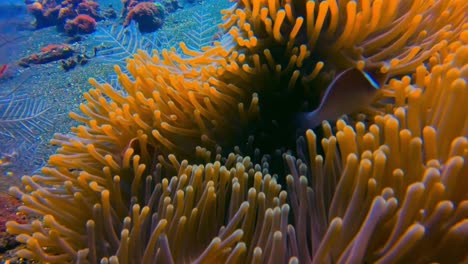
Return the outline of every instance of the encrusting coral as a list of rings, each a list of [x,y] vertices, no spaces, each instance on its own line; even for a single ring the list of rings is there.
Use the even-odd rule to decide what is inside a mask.
[[[11,192],[24,202],[19,211],[42,218],[28,224],[8,223],[6,228],[28,247],[19,251],[18,256],[54,263],[72,262],[111,263],[192,262],[201,263],[218,262],[361,263],[460,262],[468,259],[464,245],[468,244],[468,108],[468,27],[465,1],[341,1],[278,1],[244,0],[227,11],[223,27],[232,37],[232,45],[215,44],[202,52],[189,51],[182,43],[183,56],[171,51],[150,55],[141,51],[128,61],[129,76],[116,68],[123,91],[90,80],[95,89],[85,94],[87,103],[80,106],[83,115],[72,114],[73,118],[83,123],[66,135],[57,135],[53,142],[61,147],[40,175],[23,177],[24,189],[12,188]],[[293,115],[316,105],[326,83],[337,73],[351,67],[366,70],[372,68],[391,76],[373,105],[331,126],[327,121],[323,123],[321,132],[308,131],[296,140],[291,120]],[[265,154],[281,148],[286,166],[285,170],[270,171],[276,164]],[[245,156],[239,155],[243,148],[234,148],[237,154],[227,154],[236,144],[243,145],[251,134],[248,143],[260,148]]]

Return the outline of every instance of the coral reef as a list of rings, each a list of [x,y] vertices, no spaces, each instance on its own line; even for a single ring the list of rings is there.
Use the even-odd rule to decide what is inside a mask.
[[[88,15],[79,15],[74,18],[75,19],[69,20],[68,19],[64,27],[65,32],[70,35],[74,35],[78,33],[81,34],[88,34],[93,33],[96,29],[96,20],[92,17]]]
[[[166,14],[174,12],[178,9],[182,8],[178,0],[165,0],[161,1],[149,0],[122,0],[123,7],[121,15],[122,18],[127,18],[131,10],[139,4],[144,3],[152,3],[156,5]]]
[[[28,3],[27,8],[29,12],[35,17],[35,24],[36,28],[41,28],[56,25],[59,29],[63,29],[63,28],[69,19],[73,19],[80,15],[87,15],[95,19],[99,20],[103,18],[99,12],[99,4],[91,0],[66,0],[61,2],[53,0],[38,0],[32,3]]]
[[[123,25],[128,26],[132,20],[138,24],[138,28],[140,32],[152,32],[158,29],[162,26],[164,18],[164,8],[161,4],[157,3],[147,2],[142,2],[130,7],[129,6],[129,11],[126,17]]]
[[[42,218],[27,224],[7,222],[7,230],[28,247],[17,252],[19,256],[49,263],[78,262],[174,262],[217,263],[221,262],[260,263],[371,263],[458,262],[467,261],[468,225],[468,110],[465,106],[468,102],[468,39],[467,2],[454,0],[444,1],[308,1],[242,0],[225,12],[224,30],[232,36],[229,44],[218,43],[195,52],[181,43],[182,55],[170,49],[150,55],[142,50],[127,62],[128,75],[116,66],[122,91],[90,79],[94,88],[84,95],[86,102],[80,106],[81,114],[72,113],[71,117],[82,123],[68,134],[58,134],[52,142],[60,147],[39,176],[23,176],[23,189],[14,187],[9,190],[24,203],[19,212]],[[299,112],[314,109],[327,86],[337,74],[350,68],[366,71],[372,69],[390,77],[371,104],[338,120],[334,126],[324,120],[320,129],[310,130],[296,138],[294,116]],[[275,155],[282,155],[283,160],[275,160]]]

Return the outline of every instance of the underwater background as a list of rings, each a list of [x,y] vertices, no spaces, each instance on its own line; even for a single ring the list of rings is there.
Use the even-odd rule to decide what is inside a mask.
[[[214,35],[221,30],[217,26],[221,21],[221,10],[232,5],[227,1],[173,1],[174,8],[164,14],[164,22],[151,32],[141,33],[135,21],[125,27],[124,3],[119,0],[99,0],[99,17],[94,32],[68,34],[58,20],[46,26],[38,27],[34,15],[27,6],[35,3],[21,0],[9,0],[0,2],[0,65],[2,69],[0,76],[0,180],[1,208],[6,211],[1,217],[0,224],[2,261],[5,260],[5,250],[16,244],[13,238],[5,234],[5,221],[14,219],[19,202],[7,194],[9,188],[20,184],[22,175],[32,175],[39,172],[41,167],[46,165],[49,156],[55,152],[56,147],[49,143],[55,133],[66,133],[79,123],[69,117],[69,111],[79,111],[79,106],[84,100],[83,93],[92,88],[87,79],[92,77],[102,81],[118,84],[113,65],[119,65],[125,69],[126,60],[140,49],[149,51],[173,48],[178,49],[179,42],[184,41],[195,51],[209,45],[215,40]],[[44,62],[22,64],[21,62],[50,45],[65,45],[74,51],[70,54],[60,54],[49,60],[47,54],[43,54]],[[64,62],[68,59],[76,61],[83,56],[86,61],[71,67],[64,67]]]
[[[468,263],[468,2],[458,0],[412,1],[358,0],[200,0],[9,0],[0,2],[0,262],[11,263]]]

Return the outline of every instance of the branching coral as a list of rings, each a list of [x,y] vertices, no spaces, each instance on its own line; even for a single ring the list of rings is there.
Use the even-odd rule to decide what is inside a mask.
[[[468,241],[468,163],[468,101],[468,31],[465,13],[468,6],[462,1],[275,1],[246,0],[227,11],[224,27],[233,36],[233,45],[208,47],[202,52],[189,51],[182,43],[183,56],[169,50],[152,56],[141,51],[128,61],[129,76],[116,67],[123,91],[116,91],[109,85],[90,80],[95,89],[85,94],[86,104],[81,105],[82,115],[72,114],[73,118],[83,123],[67,135],[57,135],[53,142],[61,147],[40,176],[23,177],[24,189],[10,189],[24,204],[19,211],[43,218],[28,224],[7,223],[8,230],[28,246],[18,255],[46,262],[151,262],[245,262],[336,263],[448,262],[467,261],[468,255],[463,247]],[[392,76],[380,95],[386,99],[373,105],[376,109],[364,122],[339,120],[334,128],[324,121],[322,138],[310,130],[297,141],[297,150],[283,154],[287,170],[271,177],[269,169],[274,163],[254,150],[252,158],[231,154],[226,159],[218,144],[228,149],[245,140],[250,133],[264,141],[261,151],[269,153],[268,144],[279,147],[286,141],[271,142],[270,124],[280,125],[302,108],[303,101],[310,107],[324,88],[321,84],[337,72],[353,66],[365,70],[376,66]],[[291,132],[281,127],[280,135]],[[206,165],[195,165],[197,158]]]

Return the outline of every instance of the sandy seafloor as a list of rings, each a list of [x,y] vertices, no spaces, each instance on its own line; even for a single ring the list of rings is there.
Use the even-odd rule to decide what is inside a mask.
[[[57,149],[49,143],[55,133],[68,133],[71,127],[80,124],[70,118],[68,113],[72,111],[79,113],[79,106],[84,100],[83,93],[93,88],[87,80],[92,77],[102,81],[106,80],[115,84],[114,64],[119,62],[123,66],[129,50],[133,50],[129,44],[110,31],[111,26],[115,25],[118,30],[122,29],[122,19],[99,21],[96,33],[81,36],[81,40],[72,44],[91,57],[88,63],[66,71],[61,67],[59,61],[31,66],[26,68],[18,66],[18,62],[21,58],[40,52],[41,48],[51,44],[67,43],[71,37],[53,27],[34,29],[31,25],[34,19],[26,11],[23,0],[11,0],[6,3],[0,0],[0,66],[8,63],[8,69],[0,80],[0,192],[6,193],[11,186],[21,186],[21,176],[39,174],[40,168],[47,164],[48,157]],[[195,43],[201,35],[205,40],[210,39],[203,31],[221,22],[221,10],[229,7],[233,4],[225,0],[206,0],[190,3],[178,0],[182,8],[166,16],[162,28],[154,33],[136,36],[152,40],[169,39],[171,47],[177,47],[179,42]],[[95,0],[100,4],[101,10],[111,6],[120,15],[122,8],[121,0]],[[92,57],[93,48],[103,44],[107,47],[96,57]],[[0,259],[2,263],[12,255],[14,249],[0,254]],[[2,13],[3,7],[15,4],[15,13]],[[113,46],[124,46],[124,53],[121,49],[114,53],[109,52]],[[4,218],[11,219],[2,210],[1,212]],[[34,114],[22,113],[26,109]],[[126,30],[130,30],[136,25],[132,24]],[[0,242],[5,239],[0,233]]]
[[[79,65],[68,71],[61,68],[59,61],[24,68],[17,65],[18,59],[40,52],[40,48],[53,44],[67,43],[71,37],[53,27],[35,30],[29,25],[34,19],[28,14],[18,11],[18,15],[11,18],[0,18],[0,36],[12,42],[0,42],[0,65],[8,63],[9,67],[4,77],[0,79],[0,107],[0,111],[6,111],[5,105],[8,101],[25,99],[32,103],[36,103],[37,112],[41,112],[38,118],[33,117],[30,123],[24,124],[32,131],[26,136],[22,135],[25,128],[22,123],[11,124],[12,114],[5,116],[0,113],[0,133],[8,132],[9,136],[0,137],[0,156],[4,161],[0,166],[0,191],[7,191],[10,186],[19,184],[22,175],[31,175],[39,172],[41,167],[46,164],[49,155],[54,153],[55,149],[49,142],[54,133],[67,133],[71,127],[79,124],[67,116],[70,111],[79,111],[79,104],[84,101],[83,93],[93,88],[87,81],[92,77],[101,80],[115,80],[114,67],[115,61],[121,55],[111,54],[99,55],[90,59],[88,63],[83,66]],[[180,5],[184,7],[166,16],[162,28],[154,33],[144,34],[146,38],[156,39],[160,36],[170,37],[174,46],[181,41],[191,41],[189,35],[206,26],[221,22],[221,10],[233,5],[226,0],[205,0],[201,2],[190,3],[179,0]],[[88,35],[81,35],[82,40],[73,44],[75,47],[79,46],[87,54],[91,56],[93,49],[102,43],[102,34],[101,30],[110,31],[110,25],[121,24],[122,20],[117,19],[113,20],[98,21],[98,31]],[[111,5],[119,16],[122,9],[121,0],[94,0],[99,3],[101,8],[106,9]],[[201,26],[199,21],[194,17],[198,15],[210,19],[210,23]],[[107,47],[114,44],[107,41]],[[124,57],[120,59],[123,66]],[[118,45],[127,43],[114,43]],[[5,161],[10,161],[7,166]]]

